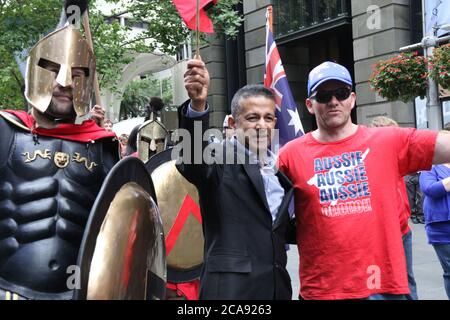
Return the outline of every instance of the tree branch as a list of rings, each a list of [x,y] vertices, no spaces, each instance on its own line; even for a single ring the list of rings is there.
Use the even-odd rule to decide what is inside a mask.
[[[127,10],[120,12],[109,16],[105,16],[106,19],[113,18],[119,18],[120,16],[129,12],[129,10]]]
[[[22,89],[23,85],[24,85],[23,83],[14,71],[15,70],[11,70],[11,73],[15,79],[19,87]]]
[[[149,36],[145,36],[145,37],[136,38],[134,39],[123,43],[122,46],[124,46],[137,42],[143,40],[150,39],[153,37]]]
[[[11,70],[11,73],[14,78],[16,81],[20,89],[21,95],[22,93],[22,98],[24,103],[23,110],[27,111],[28,109],[28,102],[25,96],[24,89],[25,89],[25,85],[17,75],[14,71],[15,70]]]

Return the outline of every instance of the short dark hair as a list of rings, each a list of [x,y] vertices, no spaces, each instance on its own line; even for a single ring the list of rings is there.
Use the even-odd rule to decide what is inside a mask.
[[[142,125],[136,125],[129,134],[127,143],[126,150],[125,154],[128,156],[137,151],[137,139],[139,128]]]
[[[159,111],[163,109],[164,105],[164,104],[163,100],[159,97],[151,97],[149,104],[153,109],[153,111]]]
[[[261,96],[271,100],[275,102],[275,98],[273,92],[262,85],[250,84],[252,85],[247,85],[238,90],[233,97],[231,104],[231,113],[235,121],[239,115],[241,111],[241,100],[246,99],[250,97],[254,97]]]
[[[450,131],[450,122],[447,122],[444,126],[443,130]]]
[[[149,120],[150,118],[151,113],[161,114],[160,113],[162,109],[163,109],[165,105],[163,101],[160,97],[151,97],[149,103],[146,107],[146,112],[145,121]]]

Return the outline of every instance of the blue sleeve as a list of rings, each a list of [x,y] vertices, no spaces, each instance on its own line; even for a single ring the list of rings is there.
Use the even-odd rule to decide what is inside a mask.
[[[207,103],[205,111],[200,112],[196,111],[191,107],[191,103],[189,103],[185,116],[188,118],[197,118],[202,116],[209,112],[209,106]]]
[[[430,197],[433,198],[439,198],[447,196],[447,192],[444,187],[442,181],[438,179],[434,170],[430,170],[432,171],[427,171],[421,172],[419,181],[420,187],[420,188],[425,195]]]

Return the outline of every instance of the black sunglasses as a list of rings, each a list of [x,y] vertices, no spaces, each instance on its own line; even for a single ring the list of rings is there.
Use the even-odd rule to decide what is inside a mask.
[[[313,99],[320,103],[327,103],[331,100],[333,96],[336,97],[337,100],[341,101],[346,99],[350,96],[351,92],[351,89],[346,87],[342,87],[334,90],[320,90],[316,91],[316,93],[311,96],[310,99]]]

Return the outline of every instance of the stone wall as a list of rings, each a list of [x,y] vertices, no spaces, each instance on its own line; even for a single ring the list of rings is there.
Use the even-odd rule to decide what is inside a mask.
[[[226,80],[225,51],[225,41],[223,36],[219,37],[215,34],[208,37],[208,44],[204,44],[200,50],[200,54],[208,69],[211,79],[211,84],[209,89],[208,100],[211,107],[210,116],[210,126],[213,127],[222,128],[223,120],[229,109],[226,96],[227,88]]]
[[[373,117],[381,115],[393,118],[402,126],[415,126],[413,103],[393,102],[387,102],[370,89],[368,80],[372,70],[372,65],[379,60],[388,58],[398,53],[400,47],[410,44],[409,11],[409,0],[351,0],[355,83],[355,88],[357,95],[357,124],[369,124]],[[245,52],[247,83],[263,83],[265,56],[265,20],[266,6],[273,4],[272,0],[243,0],[245,43]],[[223,73],[225,69],[224,43],[222,39],[222,43],[216,42],[210,47],[202,49],[202,56],[207,63],[213,78],[210,94],[214,109],[212,116],[212,122],[218,125],[227,110],[226,102],[226,81]],[[288,42],[278,46],[294,97],[299,107],[300,114],[303,119],[308,117],[302,107],[304,99],[304,90],[298,89],[306,85],[308,70],[308,47],[290,47]],[[367,13],[368,8],[373,5],[377,6],[380,10],[380,22],[379,27],[368,26],[367,20],[371,18],[372,12]],[[306,131],[312,129],[305,126]]]
[[[394,119],[402,126],[415,126],[414,109],[413,103],[393,102],[388,102],[376,94],[369,86],[368,80],[372,71],[372,67],[377,61],[386,59],[398,53],[399,48],[410,44],[409,17],[409,0],[373,0],[369,1],[365,0],[352,0],[353,47],[354,51],[355,69],[355,79],[357,99],[357,115],[358,123],[362,124],[366,124],[370,123],[373,117],[381,115],[390,117]],[[378,6],[379,10],[379,26],[374,22],[377,20],[370,20],[374,17],[372,12],[367,13],[368,7],[372,5]]]

